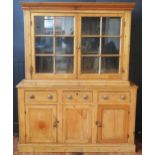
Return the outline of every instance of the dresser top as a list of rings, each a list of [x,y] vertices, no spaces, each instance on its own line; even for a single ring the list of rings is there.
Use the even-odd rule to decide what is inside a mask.
[[[56,80],[22,80],[17,86],[17,88],[28,88],[37,87],[35,88],[40,87],[38,88],[43,87],[49,88],[52,87],[66,86],[66,88],[71,87],[75,87],[73,86],[77,87],[76,86],[84,88],[85,86],[88,87],[109,87],[107,88],[112,87],[128,87],[132,86],[137,87],[136,85],[128,81],[109,81],[105,80],[107,81],[101,80],[67,80],[69,81],[65,80],[58,80],[60,81]]]
[[[101,9],[108,10],[132,10],[134,8],[135,4],[136,3],[130,2],[131,3],[127,2],[21,2],[22,7],[24,10],[31,9],[62,9],[67,10],[65,9],[76,10],[103,10]]]

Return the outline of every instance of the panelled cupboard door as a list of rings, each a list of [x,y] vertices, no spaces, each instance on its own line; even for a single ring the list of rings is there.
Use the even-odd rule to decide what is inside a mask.
[[[63,105],[63,142],[66,143],[91,143],[92,139],[92,110],[90,106],[84,105]]]
[[[97,115],[98,119],[96,123],[97,127],[97,139],[98,143],[125,143],[127,142],[128,132],[128,106],[120,105],[99,105],[98,109],[98,113]]]
[[[31,143],[35,142],[34,143],[38,142],[39,143],[55,143],[56,141],[56,128],[55,124],[56,118],[56,105],[49,106],[31,105],[27,105],[26,108],[26,141]]]

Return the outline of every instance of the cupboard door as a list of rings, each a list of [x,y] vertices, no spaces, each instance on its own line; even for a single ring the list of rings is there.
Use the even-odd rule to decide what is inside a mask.
[[[123,143],[127,142],[128,132],[128,106],[120,105],[100,105],[98,109],[98,119],[96,123],[97,127],[97,141],[100,143]]]
[[[91,134],[92,136],[92,113],[91,108],[90,106],[80,105],[64,105],[63,108],[63,139],[64,143],[91,143],[92,138]]]
[[[91,14],[86,14],[84,15],[79,15],[80,17],[80,22],[81,28],[79,31],[80,40],[79,59],[80,60],[79,67],[79,78],[86,79],[89,77],[94,79],[98,78],[109,79],[109,78],[113,79],[117,79],[121,78],[122,70],[121,71],[122,59],[122,54],[123,50],[122,48],[123,42],[124,28],[123,24],[124,20],[124,18],[122,14],[115,15],[109,14],[95,14],[97,15]]]
[[[32,79],[44,79],[49,79],[53,78],[60,79],[75,78],[76,74],[76,61],[75,63],[76,57],[76,37],[76,18],[75,14],[65,14],[67,15],[61,14],[43,13],[39,13],[36,15],[37,14],[32,14],[32,47],[32,70],[31,68],[32,75]]]
[[[55,124],[56,118],[56,105],[48,106],[31,105],[27,105],[26,108],[26,138],[27,142],[31,142],[33,143],[38,142],[43,143],[47,142],[54,143],[56,142],[56,128]]]

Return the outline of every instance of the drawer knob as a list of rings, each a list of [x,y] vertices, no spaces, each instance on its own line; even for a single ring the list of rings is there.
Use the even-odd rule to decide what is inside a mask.
[[[121,98],[121,100],[125,100],[126,98],[127,97],[123,95],[119,98]]]
[[[66,97],[70,100],[72,100],[74,98],[71,96]]]
[[[84,96],[83,99],[86,100],[88,99],[88,96]]]
[[[32,93],[30,96],[30,99],[34,99],[35,97]]]
[[[96,126],[98,127],[102,127],[102,124],[97,121],[96,122]]]
[[[106,95],[104,95],[103,98],[104,100],[108,100],[110,98]]]
[[[53,99],[53,96],[52,95],[48,95],[48,99]]]

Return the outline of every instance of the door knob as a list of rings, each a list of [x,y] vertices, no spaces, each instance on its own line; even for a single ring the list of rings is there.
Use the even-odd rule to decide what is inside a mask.
[[[102,127],[102,124],[97,121],[96,122],[97,127]]]

